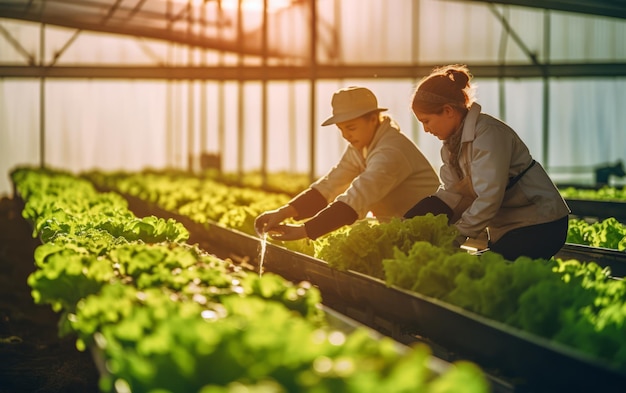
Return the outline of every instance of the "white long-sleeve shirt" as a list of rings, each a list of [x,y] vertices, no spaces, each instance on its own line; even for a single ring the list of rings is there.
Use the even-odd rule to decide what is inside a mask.
[[[439,177],[432,165],[414,143],[401,132],[397,124],[390,118],[385,116],[372,141],[365,151],[359,151],[349,144],[337,165],[311,186],[318,191],[326,198],[327,202],[340,201],[353,208],[361,220],[371,211],[375,217],[382,219],[390,217],[401,217],[414,205],[423,198],[434,193],[440,185]]]

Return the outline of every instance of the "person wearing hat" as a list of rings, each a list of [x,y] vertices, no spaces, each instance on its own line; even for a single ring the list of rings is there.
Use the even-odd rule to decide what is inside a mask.
[[[366,217],[370,212],[379,220],[394,217],[400,217],[417,202],[437,190],[440,183],[437,172],[416,145],[400,131],[399,127],[389,116],[381,114],[388,109],[379,107],[376,96],[368,88],[353,86],[337,90],[332,97],[332,114],[321,126],[336,124],[344,139],[349,143],[339,162],[327,173],[285,205],[277,209],[261,213],[254,222],[258,234],[268,232],[273,239],[281,240],[314,239]],[[304,223],[289,224],[283,221],[291,218]]]

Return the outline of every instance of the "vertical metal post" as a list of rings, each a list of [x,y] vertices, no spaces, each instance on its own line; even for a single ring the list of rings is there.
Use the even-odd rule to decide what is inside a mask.
[[[544,10],[544,51],[543,84],[543,104],[544,106],[542,116],[542,156],[541,161],[547,169],[549,166],[549,131],[550,109],[550,95],[549,76],[547,73],[547,67],[550,62],[551,47],[550,46],[551,24],[550,10]]]
[[[45,24],[42,22],[40,29],[40,47],[39,64],[42,70],[39,89],[40,100],[39,102],[40,106],[39,127],[39,151],[40,155],[39,160],[39,164],[41,168],[46,168],[46,160],[45,151],[46,151],[45,138],[46,130],[45,125],[46,121],[45,94],[45,84],[46,80],[45,75]]]
[[[296,160],[298,148],[297,145],[298,138],[295,130],[297,130],[298,124],[296,120],[296,95],[295,82],[291,79],[288,86],[288,129],[292,131],[288,134],[289,142],[289,168],[293,171],[297,166],[297,160]]]
[[[411,56],[411,60],[413,64],[419,64],[420,56],[420,25],[419,21],[420,11],[420,6],[421,2],[417,1],[411,2],[412,8],[412,24],[411,45],[412,51]],[[411,121],[411,127],[413,139],[417,145],[417,143],[419,140],[420,131],[419,126],[419,122],[415,121]],[[417,80],[413,78],[413,85],[416,86],[417,84]]]
[[[315,163],[316,159],[316,131],[317,127],[316,120],[316,76],[317,54],[317,19],[316,0],[310,0],[310,66],[309,64],[310,70],[310,168],[309,177],[311,182],[314,181],[316,174],[316,167]]]
[[[240,181],[243,175],[244,141],[245,136],[244,127],[244,86],[244,82],[241,75],[237,81],[238,85],[238,97],[237,124],[238,128],[237,133],[237,171]],[[243,23],[243,15],[242,11],[243,5],[243,0],[238,0],[237,11],[237,45],[239,50],[238,61],[238,69],[241,73],[244,63],[244,56],[243,52],[244,48]]]
[[[268,120],[267,111],[268,107],[267,103],[268,97],[267,86],[268,82],[267,78],[267,74],[264,74],[261,83],[262,92],[261,103],[262,106],[261,111],[261,167],[262,185],[267,186],[267,166],[268,156],[267,152],[268,136]],[[268,0],[263,0],[262,40],[262,65],[265,69],[267,65],[268,45]]]
[[[175,151],[175,141],[173,129],[174,118],[173,109],[174,102],[173,95],[173,84],[172,79],[166,79],[166,95],[165,99],[166,111],[166,158],[166,167],[177,167],[177,163]],[[166,20],[168,20],[168,30],[171,30],[172,25],[170,21],[172,9],[172,0],[169,0],[166,4]],[[167,48],[166,55],[166,64],[169,65],[169,61],[172,55],[172,43],[168,43],[166,47]]]
[[[221,171],[226,149],[225,142],[225,126],[224,122],[225,114],[225,105],[224,100],[225,98],[224,89],[225,91],[223,79],[218,81],[217,103],[219,107],[217,115],[217,144],[220,161],[220,173]],[[222,0],[217,0],[218,14],[218,21],[223,20],[222,15]],[[218,65],[223,65],[223,53],[221,50],[218,55]],[[222,27],[221,23],[218,27],[217,37],[220,41],[222,37]]]
[[[201,154],[207,150],[208,129],[207,114],[207,80],[200,80],[200,100],[199,117],[200,149]],[[203,2],[200,9],[200,27],[205,26],[206,18],[205,20],[206,12],[206,2]],[[200,61],[202,66],[206,66],[206,57],[207,59],[206,49],[201,49],[201,57]],[[205,31],[202,31],[202,36],[204,36]]]
[[[506,54],[508,43],[509,31],[506,27],[508,24],[509,8],[505,6],[505,8],[500,16],[503,22],[501,23],[502,27],[502,33],[500,37],[500,42],[498,60],[499,69],[498,76],[498,88],[499,92],[498,96],[499,110],[499,117],[506,122],[506,77],[504,76],[506,68]]]
[[[195,102],[194,85],[194,81],[191,77],[188,81],[187,123],[187,170],[193,173],[196,167],[197,157],[195,157],[195,124],[194,117],[195,113],[194,108]],[[193,13],[192,0],[188,0],[187,7],[187,33],[190,38],[193,33]],[[187,46],[188,56],[188,66],[193,65],[193,52],[194,48],[191,46]]]

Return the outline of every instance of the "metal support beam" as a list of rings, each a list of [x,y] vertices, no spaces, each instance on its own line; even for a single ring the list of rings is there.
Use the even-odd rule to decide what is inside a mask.
[[[0,77],[37,78],[44,76],[48,78],[128,79],[203,80],[238,80],[257,81],[265,79],[278,81],[285,80],[310,80],[313,68],[309,66],[159,66],[62,66],[47,67],[40,65],[0,65]],[[506,77],[511,78],[576,77],[626,77],[626,63],[591,63],[530,65],[532,64],[507,64],[506,68],[496,64],[471,64],[472,73],[475,77],[486,78],[495,78]],[[318,64],[314,66],[316,79],[370,79],[421,78],[441,64],[401,65],[376,64],[366,65],[323,65]]]
[[[574,1],[570,0],[470,0],[476,2],[505,4],[518,6],[560,11],[620,18],[626,18],[626,2],[618,0],[578,0]],[[453,0],[456,1],[471,1],[469,0]]]
[[[267,186],[268,165],[268,133],[268,101],[269,97],[268,90],[268,81],[264,78],[261,82],[261,163],[261,168],[262,186]],[[267,66],[268,32],[268,0],[263,0],[262,36],[262,50],[263,54],[262,59],[262,65]]]
[[[543,107],[542,118],[542,154],[541,158],[546,168],[549,166],[549,162],[550,140],[549,136],[550,132],[549,128],[550,118],[550,80],[549,75],[544,75],[542,81],[542,96],[543,102],[542,109]],[[546,10],[544,13],[544,38],[543,36],[544,44],[544,58],[546,62],[550,62],[551,47],[550,43],[551,29],[551,12]]]
[[[237,53],[244,55],[262,56],[261,49],[256,45],[249,45],[244,42],[242,46],[230,40],[219,39],[202,35],[198,33],[188,34],[186,30],[173,28],[173,26],[183,14],[167,17],[167,28],[161,29],[135,25],[121,21],[108,21],[108,23],[92,23],[63,15],[39,14],[17,12],[0,8],[0,17],[5,18],[41,23],[87,31],[92,31],[127,36],[131,36],[158,40],[185,45],[192,47]],[[283,58],[288,57],[303,61],[307,60],[290,53],[269,50],[268,56]],[[198,19],[190,19],[187,23],[203,28],[210,24]],[[184,15],[188,11],[184,9]]]
[[[8,30],[6,30],[0,23],[0,35],[4,36],[8,43],[20,54],[26,59],[28,64],[34,65],[35,61],[34,55],[30,53],[21,45],[19,41],[12,36]]]
[[[244,171],[244,157],[245,151],[244,147],[245,135],[245,102],[244,100],[245,88],[244,84],[245,78],[238,77],[234,80],[237,80],[237,136],[237,173],[240,179],[243,177]],[[243,12],[243,0],[237,0],[237,46],[240,50],[244,45],[244,34],[243,25],[244,21]],[[237,62],[238,66],[234,68],[238,74],[243,73],[244,67],[244,56],[242,51],[238,50]]]
[[[39,118],[39,139],[40,167],[45,169],[46,165],[45,147],[46,125],[45,95],[46,77],[42,74],[39,78],[39,106],[40,111]],[[46,25],[41,23],[40,30],[40,38],[39,47],[40,51],[39,56],[39,63],[42,68],[45,64],[45,31]]]
[[[69,40],[64,44],[62,48],[56,51],[51,62],[50,62],[49,66],[51,66],[55,65],[58,60],[62,55],[72,44],[77,38],[78,36],[81,32],[81,30],[76,30]]]

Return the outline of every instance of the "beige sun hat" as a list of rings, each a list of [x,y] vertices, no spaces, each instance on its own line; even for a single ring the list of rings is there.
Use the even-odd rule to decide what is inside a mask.
[[[334,94],[331,103],[333,111],[333,115],[326,119],[321,126],[325,126],[338,123],[354,119],[373,111],[386,111],[388,108],[379,108],[376,97],[369,89],[363,87],[353,86],[338,90]]]

